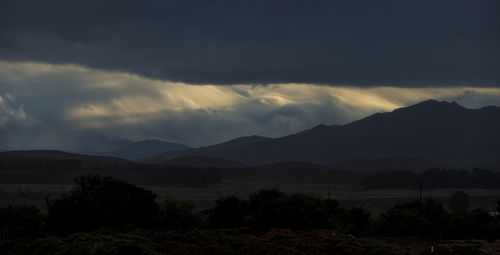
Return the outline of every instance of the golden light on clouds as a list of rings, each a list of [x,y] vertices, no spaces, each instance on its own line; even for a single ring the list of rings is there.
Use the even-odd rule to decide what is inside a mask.
[[[420,88],[380,87],[361,87],[338,85],[333,86],[294,83],[282,84],[255,85],[237,84],[232,86],[211,84],[203,85],[194,85],[178,82],[155,80],[127,73],[102,71],[74,65],[56,65],[26,62],[14,62],[0,61],[0,76],[3,81],[0,93],[0,106],[3,112],[13,112],[5,102],[8,93],[32,94],[47,91],[67,91],[68,96],[76,99],[62,106],[67,118],[77,123],[82,127],[102,127],[108,125],[130,124],[159,119],[167,119],[171,116],[182,114],[187,111],[201,111],[208,115],[215,113],[222,115],[227,114],[234,118],[244,119],[244,109],[250,109],[256,115],[285,107],[311,105],[322,107],[337,107],[336,111],[343,111],[350,117],[339,122],[354,120],[375,112],[389,111],[428,99],[459,100],[473,104],[474,95],[481,95],[496,99],[500,99],[500,88],[443,87],[439,88],[428,87]],[[290,121],[293,125],[302,127],[293,116],[277,116],[274,121]],[[40,100],[61,100],[61,98],[40,98]],[[329,121],[335,122],[334,115]]]

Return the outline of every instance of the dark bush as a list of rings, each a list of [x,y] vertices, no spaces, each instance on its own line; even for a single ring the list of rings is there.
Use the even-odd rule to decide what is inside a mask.
[[[267,190],[260,190],[256,193],[250,195],[249,204],[249,209],[251,214],[260,228],[268,229],[269,228],[286,228],[288,224],[286,220],[286,214],[290,212],[288,212],[288,202],[289,198],[287,194],[279,191],[275,189],[271,189]]]
[[[209,225],[213,227],[229,228],[233,228],[245,225],[244,222],[245,217],[249,214],[248,202],[235,196],[229,196],[231,197],[222,198],[216,201],[216,207],[208,211],[208,215]]]
[[[66,234],[78,231],[90,231],[101,228],[125,229],[144,228],[154,227],[160,210],[155,202],[156,194],[144,189],[120,180],[114,179],[111,177],[91,176],[89,175],[80,177],[76,179],[76,186],[69,194],[65,194],[60,198],[53,201],[47,201],[48,209],[48,224],[51,230],[61,234]]]
[[[396,205],[382,214],[378,226],[378,232],[381,234],[391,236],[402,236],[417,235],[427,237],[439,238],[449,231],[450,216],[442,206],[442,205],[431,200],[423,202],[418,201]]]
[[[339,202],[333,199],[323,199],[303,194],[293,194],[289,195],[274,189],[260,190],[256,193],[250,195],[249,201],[233,196],[220,199],[216,202],[216,207],[208,211],[209,226],[215,227],[232,228],[242,226],[247,226],[256,227],[261,229],[280,228],[285,228],[299,230],[304,230],[334,228],[353,234],[360,235],[364,235],[371,226],[370,214],[366,210],[359,208],[354,208],[350,210],[339,208]]]
[[[294,194],[290,195],[288,204],[286,212],[283,216],[286,221],[286,225],[290,228],[295,229],[304,229],[302,230],[319,229],[328,228],[328,216],[327,211],[322,199],[302,194]]]
[[[31,238],[39,237],[43,232],[43,223],[42,225],[43,219],[40,213],[39,209],[33,206],[21,205],[10,205],[6,207],[0,208],[0,240],[10,239]]]
[[[359,207],[354,207],[347,211],[347,224],[344,230],[347,233],[357,236],[363,236],[367,234],[370,229],[372,225],[371,217],[370,212],[363,208]]]
[[[466,213],[469,209],[470,206],[469,197],[464,191],[455,191],[450,197],[449,203],[449,207],[452,212],[457,213]]]
[[[194,206],[186,202],[177,200],[173,198],[169,198],[165,200],[165,201],[161,210],[160,219],[161,223],[161,228],[166,229],[175,229],[177,230],[182,229],[186,229],[198,227],[201,225],[200,220],[194,213]]]

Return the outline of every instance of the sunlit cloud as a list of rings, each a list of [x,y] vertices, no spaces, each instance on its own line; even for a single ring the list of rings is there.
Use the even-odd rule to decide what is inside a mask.
[[[298,132],[319,124],[345,124],[373,113],[390,111],[428,99],[455,101],[467,107],[477,108],[489,105],[500,105],[500,88],[442,87],[405,88],[401,87],[358,87],[339,84],[331,85],[298,84],[294,83],[257,85],[253,84],[218,85],[214,84],[196,85],[152,79],[127,73],[105,71],[73,65],[54,65],[41,63],[0,61],[0,135],[3,142],[0,146],[11,148],[23,146],[41,147],[45,145],[65,147],[68,139],[57,140],[58,135],[74,136],[79,132],[91,130],[103,135],[132,139],[155,138],[197,146],[211,144],[241,136],[254,134],[276,137]],[[70,148],[77,148],[79,140],[75,138]]]

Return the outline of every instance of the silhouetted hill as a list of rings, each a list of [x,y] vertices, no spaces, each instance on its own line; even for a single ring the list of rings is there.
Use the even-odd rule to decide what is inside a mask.
[[[440,168],[445,167],[444,164],[433,162],[428,160],[410,157],[390,157],[386,158],[364,159],[356,159],[340,161],[335,163],[331,165],[332,168],[341,170],[360,171],[402,171],[421,172],[433,168]]]
[[[114,149],[109,151],[96,153],[96,154],[101,155],[113,156],[118,157],[125,158],[131,160],[135,160],[150,157],[157,154],[171,151],[184,150],[189,149],[189,146],[177,143],[171,143],[153,139],[151,140],[144,140],[136,142],[132,142],[124,139],[121,143],[117,143],[117,147]]]
[[[8,151],[0,152],[0,157],[6,157],[29,158],[53,159],[76,160],[99,161],[118,162],[129,162],[126,160],[121,158],[105,156],[100,156],[77,154],[52,150],[20,150],[18,151]]]
[[[225,168],[232,167],[241,167],[246,166],[245,164],[238,162],[225,159],[205,157],[179,157],[170,160],[155,162],[155,163],[171,165],[176,165],[196,167],[218,167],[216,168],[225,167]]]
[[[109,175],[123,179],[135,184],[143,185],[170,186],[205,186],[220,182],[220,177],[216,168],[210,167],[196,167],[150,164],[138,163],[117,158],[83,155],[54,151],[10,151],[0,153],[0,183],[48,184],[71,184],[75,178],[82,175],[91,174]]]
[[[492,106],[476,109],[467,109],[455,103],[441,102],[433,100],[429,100],[411,106],[402,108],[386,113],[378,113],[342,126],[330,126],[320,125],[312,129],[295,134],[275,139],[264,139],[250,143],[236,144],[228,148],[223,144],[186,151],[182,155],[214,157],[228,159],[249,164],[263,164],[284,161],[305,161],[322,164],[331,164],[335,162],[360,158],[410,157],[456,165],[467,164],[475,164],[497,160],[500,153],[500,108]]]
[[[161,162],[167,160],[172,159],[183,156],[188,155],[192,157],[207,157],[206,155],[210,155],[210,153],[219,151],[230,150],[233,148],[240,148],[249,145],[271,140],[272,138],[265,137],[254,135],[252,136],[247,136],[241,137],[219,144],[192,149],[188,149],[179,151],[175,151],[157,154],[152,157],[143,159],[143,161],[150,162]],[[219,157],[209,156],[207,158],[217,158]]]

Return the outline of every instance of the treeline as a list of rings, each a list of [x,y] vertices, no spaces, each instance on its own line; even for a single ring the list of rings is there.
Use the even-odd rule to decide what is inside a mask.
[[[216,201],[215,207],[196,214],[193,205],[173,199],[168,199],[160,204],[156,202],[156,194],[150,191],[114,178],[87,175],[78,178],[74,189],[58,198],[47,198],[47,214],[43,214],[35,207],[23,205],[9,206],[0,209],[0,239],[36,238],[54,235],[65,236],[73,233],[94,231],[102,228],[117,231],[130,231],[140,229],[148,229],[154,231],[195,229],[233,228],[246,227],[261,231],[277,228],[298,230],[333,229],[356,236],[420,236],[425,238],[448,239],[485,239],[492,240],[500,238],[500,217],[479,209],[468,211],[468,196],[462,192],[455,193],[450,199],[450,210],[432,200],[416,201],[395,205],[375,218],[364,208],[342,208],[335,199],[325,199],[302,194],[287,194],[274,189],[262,190],[252,194],[246,199],[233,196],[222,198]]]
[[[367,175],[367,174],[363,172],[336,170],[325,167],[304,162],[283,162],[270,165],[231,168],[222,168],[218,170],[223,178],[224,179],[257,182],[288,183],[319,183],[349,185],[357,185],[361,179]]]
[[[462,189],[473,188],[496,189],[500,188],[500,172],[496,172],[488,170],[476,168],[471,171],[451,169],[438,169],[430,169],[419,174],[411,172],[393,171],[395,172],[379,173],[373,174],[368,176],[362,180],[362,186],[367,189],[418,189],[421,181],[424,189],[442,189],[449,188]]]
[[[213,167],[199,168],[184,166],[178,166],[140,163],[124,161],[105,161],[78,159],[62,159],[8,156],[0,156],[0,183],[46,184],[71,184],[76,177],[86,174],[91,174],[112,175],[138,185],[175,186],[206,186],[220,182],[221,178],[217,169]]]

